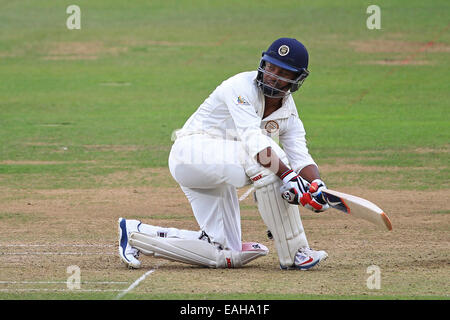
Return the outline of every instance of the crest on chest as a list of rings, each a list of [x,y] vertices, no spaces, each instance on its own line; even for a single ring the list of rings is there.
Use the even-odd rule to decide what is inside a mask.
[[[279,124],[278,122],[274,120],[269,120],[264,126],[264,127],[266,131],[269,135],[272,135],[277,133],[279,129]]]

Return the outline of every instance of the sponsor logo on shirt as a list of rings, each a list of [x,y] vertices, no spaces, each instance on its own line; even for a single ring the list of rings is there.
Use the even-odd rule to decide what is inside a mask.
[[[238,96],[237,100],[237,104],[244,105],[250,105],[242,96]]]

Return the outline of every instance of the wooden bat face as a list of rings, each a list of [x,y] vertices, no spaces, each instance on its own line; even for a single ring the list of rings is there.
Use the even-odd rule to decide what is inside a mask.
[[[371,222],[380,227],[384,228],[388,230],[392,230],[392,225],[390,220],[383,210],[377,206],[373,203],[365,199],[355,196],[332,190],[328,189],[322,191],[324,198],[331,207],[338,210],[348,214]]]

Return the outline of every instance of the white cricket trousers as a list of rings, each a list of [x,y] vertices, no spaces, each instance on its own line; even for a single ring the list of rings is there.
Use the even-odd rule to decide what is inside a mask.
[[[195,134],[178,138],[173,145],[169,157],[169,168],[173,177],[180,185],[191,205],[195,217],[201,230],[205,231],[213,242],[220,243],[223,247],[238,251],[242,251],[240,212],[237,189],[252,183],[244,170],[247,165],[256,164],[256,161],[247,154],[240,141],[226,140],[216,138],[201,134]],[[272,147],[279,156],[284,152],[274,141]]]

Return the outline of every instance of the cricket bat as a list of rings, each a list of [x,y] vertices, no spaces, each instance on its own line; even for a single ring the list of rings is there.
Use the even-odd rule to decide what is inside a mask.
[[[324,198],[331,207],[355,217],[361,218],[371,222],[378,226],[386,229],[390,231],[392,230],[392,225],[390,220],[383,210],[373,203],[365,199],[352,195],[328,189],[322,191]]]

